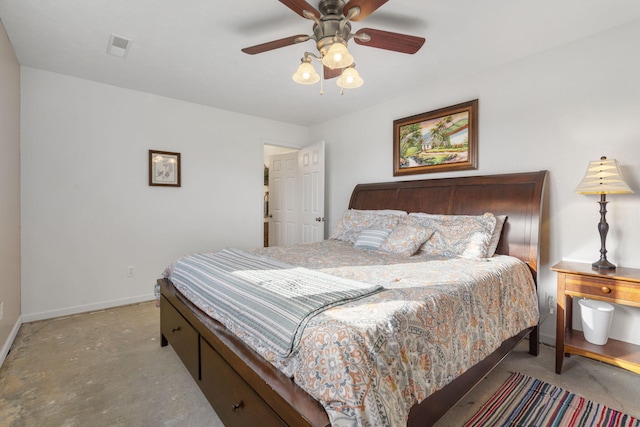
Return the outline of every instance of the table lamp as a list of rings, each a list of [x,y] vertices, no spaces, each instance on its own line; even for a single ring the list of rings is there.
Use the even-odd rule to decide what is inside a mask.
[[[607,250],[605,244],[609,226],[606,220],[606,206],[607,202],[606,197],[607,194],[627,194],[633,192],[625,182],[616,160],[603,157],[599,160],[589,162],[586,174],[574,192],[581,194],[600,194],[600,220],[598,227],[601,242],[600,255],[600,259],[592,264],[592,267],[596,269],[614,269],[617,267],[608,261],[606,257]]]

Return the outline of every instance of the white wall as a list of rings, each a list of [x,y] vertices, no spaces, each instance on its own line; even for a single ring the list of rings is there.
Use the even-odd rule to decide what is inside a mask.
[[[4,360],[21,322],[21,313],[20,300],[21,296],[20,273],[20,80],[19,65],[2,23],[0,20],[0,187],[0,270],[2,274],[0,286],[0,302],[3,308],[0,320],[0,366]]]
[[[22,307],[24,320],[33,320],[151,299],[155,282],[165,267],[178,256],[192,252],[217,250],[227,246],[245,247],[262,246],[263,196],[263,141],[281,141],[290,146],[305,146],[308,129],[24,67],[22,71]],[[182,188],[167,188],[148,186],[148,149],[181,152]],[[135,266],[135,277],[127,278],[127,266]]]
[[[563,258],[591,262],[599,257],[597,197],[573,194],[589,162],[603,155],[618,159],[636,195],[610,196],[608,219],[611,227],[607,243],[610,260],[624,266],[640,268],[640,171],[640,86],[636,81],[640,71],[640,23],[634,23],[438,87],[416,85],[414,93],[308,129],[22,67],[22,310],[26,321],[148,299],[159,273],[172,259],[187,252],[262,245],[263,143],[299,147],[310,141],[326,140],[328,231],[348,204],[350,192],[356,183],[392,180],[392,120],[476,98],[480,99],[480,167],[474,171],[420,175],[401,179],[417,179],[549,169],[548,219],[544,225],[547,245],[540,268],[539,293],[555,295],[555,276],[548,267]],[[147,186],[147,151],[153,149],[182,152],[183,188],[160,188]],[[640,344],[640,309],[618,307],[611,336]],[[549,316],[542,325],[543,340],[553,342],[555,318]],[[136,277],[126,278],[127,266],[136,266]]]
[[[585,173],[588,162],[603,155],[619,160],[623,173],[636,194],[610,196],[607,217],[610,227],[607,243],[609,260],[622,266],[640,268],[640,89],[640,55],[640,21],[630,24],[472,76],[434,87],[417,85],[414,93],[323,124],[310,129],[310,140],[327,140],[327,210],[330,230],[348,204],[351,189],[359,182],[392,181],[392,120],[479,98],[479,168],[471,171],[410,176],[401,179],[422,179],[452,176],[518,172],[546,169],[550,171],[548,183],[548,218],[544,225],[546,246],[539,275],[539,294],[556,295],[556,275],[548,268],[563,258],[591,262],[598,259],[600,244],[597,224],[599,220],[597,196],[577,195],[573,191]],[[640,344],[640,308],[617,307],[611,337]],[[555,343],[555,316],[544,319],[541,330],[543,341]],[[374,90],[365,85],[361,90]]]

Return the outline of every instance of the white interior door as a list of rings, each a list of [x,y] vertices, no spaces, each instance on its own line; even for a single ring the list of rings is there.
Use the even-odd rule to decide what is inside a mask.
[[[298,214],[297,185],[298,151],[289,153],[272,155],[269,160],[269,246],[279,246],[292,245],[298,242],[297,230],[298,226]]]
[[[300,214],[301,230],[301,243],[310,243],[324,240],[325,236],[324,194],[325,192],[325,145],[323,141],[301,149],[298,155],[298,168],[299,174],[301,210]]]

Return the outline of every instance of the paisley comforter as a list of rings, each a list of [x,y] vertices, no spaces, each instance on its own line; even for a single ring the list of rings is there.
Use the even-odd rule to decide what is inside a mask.
[[[535,287],[528,266],[516,258],[500,256],[480,260],[460,259],[435,259],[420,255],[410,257],[357,249],[350,244],[335,239],[313,244],[255,249],[253,253],[291,264],[362,282],[383,285],[384,291],[324,311],[314,317],[306,324],[299,343],[289,356],[281,357],[249,332],[236,327],[230,329],[250,346],[286,374],[325,407],[333,426],[405,426],[410,408],[454,379],[498,348],[502,342],[538,322],[538,307]],[[170,278],[171,267],[164,274]]]

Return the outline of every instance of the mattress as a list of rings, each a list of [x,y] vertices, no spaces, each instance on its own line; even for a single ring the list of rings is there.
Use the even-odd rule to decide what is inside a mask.
[[[326,309],[308,320],[293,351],[286,357],[281,356],[257,336],[235,324],[227,325],[231,331],[262,356],[287,375],[325,407],[333,426],[404,426],[411,407],[447,384],[498,348],[501,342],[538,323],[538,306],[535,286],[528,266],[516,258],[503,256],[481,259],[435,258],[424,255],[405,256],[359,249],[348,243],[336,240],[328,240],[319,243],[282,247],[262,248],[249,251],[253,255],[355,281],[382,286],[383,291]],[[211,316],[217,318],[215,306],[198,301],[198,306]],[[171,280],[171,265],[163,274]]]

